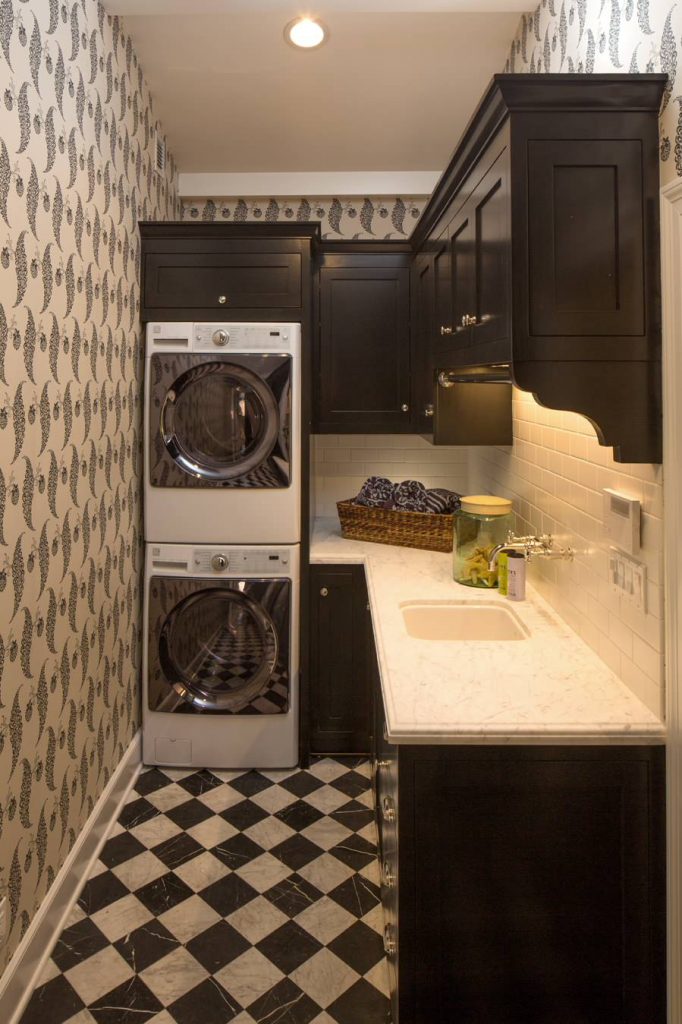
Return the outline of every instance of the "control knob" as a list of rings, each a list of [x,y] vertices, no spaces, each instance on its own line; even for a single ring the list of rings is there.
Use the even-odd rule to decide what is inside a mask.
[[[215,554],[211,559],[211,567],[216,571],[223,571],[227,568],[228,564],[228,559],[225,555],[221,554]]]
[[[212,336],[212,340],[215,345],[220,347],[224,346],[228,343],[229,339],[229,333],[223,329],[219,329],[214,332]]]

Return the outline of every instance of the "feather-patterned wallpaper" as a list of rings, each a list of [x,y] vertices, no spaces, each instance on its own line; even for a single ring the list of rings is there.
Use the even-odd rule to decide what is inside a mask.
[[[182,200],[182,219],[211,221],[218,220],[228,221],[299,222],[320,221],[322,237],[330,240],[369,239],[380,240],[409,238],[428,200],[428,196],[408,197],[345,197],[323,198],[312,197],[266,198],[217,198]]]
[[[682,175],[682,89],[677,67],[682,63],[682,3],[671,0],[543,0],[533,13],[523,15],[504,70],[512,72],[548,73],[570,72],[585,73],[626,73],[663,72],[669,75],[669,83],[663,100],[660,124],[661,175],[663,183]]]
[[[151,163],[155,122],[149,94],[124,24],[107,16],[95,0],[1,0],[0,11],[0,551],[0,894],[7,896],[7,942],[0,936],[0,968],[5,966],[137,727],[140,636],[140,437],[139,218],[177,218],[176,179],[172,159],[163,178],[156,176]]]

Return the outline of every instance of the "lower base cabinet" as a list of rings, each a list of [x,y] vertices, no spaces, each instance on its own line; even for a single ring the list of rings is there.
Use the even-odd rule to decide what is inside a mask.
[[[393,746],[386,741],[381,696],[376,694],[374,770],[385,926],[384,941],[389,963],[394,1024],[665,1024],[665,876],[664,747],[635,746]]]
[[[372,687],[370,671],[370,655],[374,649],[371,620],[363,565],[315,564],[311,566],[309,729],[309,745],[311,754],[369,754],[371,750],[371,727]]]

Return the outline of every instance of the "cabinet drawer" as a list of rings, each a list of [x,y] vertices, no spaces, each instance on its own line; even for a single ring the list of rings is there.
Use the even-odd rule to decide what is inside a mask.
[[[229,310],[237,308],[299,308],[302,304],[302,277],[301,254],[293,252],[212,252],[208,253],[149,253],[145,259],[145,304],[147,308],[216,309],[229,317]]]

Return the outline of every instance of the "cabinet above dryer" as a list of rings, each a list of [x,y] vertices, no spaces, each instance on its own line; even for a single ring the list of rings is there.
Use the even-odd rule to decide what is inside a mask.
[[[433,370],[508,363],[513,382],[548,407],[581,413],[591,421],[602,443],[613,446],[617,462],[659,462],[661,457],[658,111],[666,75],[530,75],[496,75],[471,120],[411,239],[420,257],[432,261],[435,286],[431,354]]]
[[[196,223],[183,222],[141,222],[143,277],[141,315],[142,321],[289,320],[302,320],[309,309],[312,285],[312,251],[319,236],[319,224]]]

